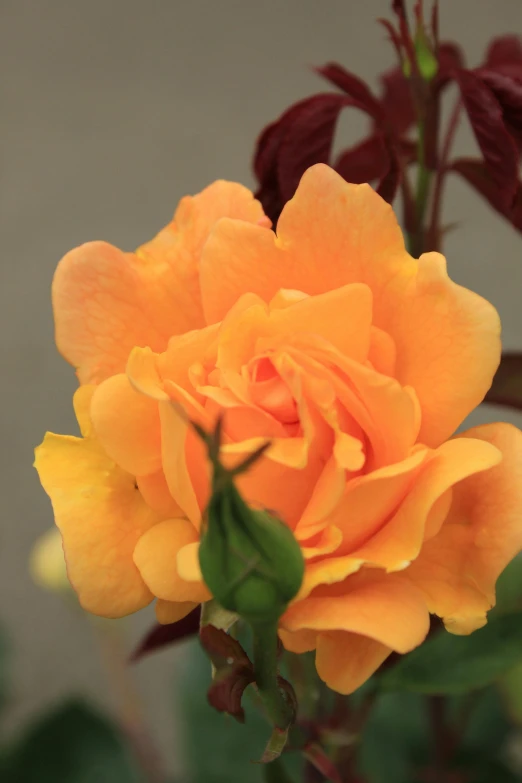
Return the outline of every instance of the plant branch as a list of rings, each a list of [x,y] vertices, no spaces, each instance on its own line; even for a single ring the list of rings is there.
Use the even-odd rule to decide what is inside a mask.
[[[291,724],[294,718],[292,706],[287,700],[279,686],[278,680],[277,653],[278,649],[277,622],[260,625],[252,625],[253,637],[253,648],[254,668],[257,688],[271,721],[276,728],[285,729]]]
[[[440,246],[440,223],[442,203],[442,199],[445,177],[447,173],[449,158],[456,131],[458,126],[462,104],[461,99],[459,95],[456,102],[449,120],[446,134],[442,148],[435,183],[430,224],[428,234],[428,250],[439,250]]]
[[[425,145],[425,118],[419,119],[418,130],[418,164],[417,179],[415,195],[415,231],[413,234],[411,244],[411,251],[414,256],[418,256],[424,251],[424,237],[425,229],[424,225],[429,196],[432,173],[428,168],[426,164]]]

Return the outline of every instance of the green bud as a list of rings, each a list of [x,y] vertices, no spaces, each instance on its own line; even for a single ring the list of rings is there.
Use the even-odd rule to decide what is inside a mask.
[[[207,440],[213,467],[212,495],[207,509],[205,525],[200,542],[199,559],[203,579],[218,603],[230,612],[236,613],[252,624],[272,623],[276,621],[299,591],[304,576],[304,562],[301,549],[292,532],[283,522],[269,512],[250,508],[244,501],[234,484],[234,476],[245,470],[261,455],[262,451],[250,457],[236,469],[228,471],[220,464],[216,442]]]
[[[427,37],[422,23],[419,23],[415,38],[415,43],[416,59],[419,71],[423,79],[428,82],[435,78],[438,71],[438,62],[433,50],[430,42]]]

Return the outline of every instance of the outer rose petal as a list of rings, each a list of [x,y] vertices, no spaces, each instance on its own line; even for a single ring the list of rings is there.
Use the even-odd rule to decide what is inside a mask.
[[[77,593],[83,607],[94,614],[109,617],[120,617],[139,610],[153,599],[132,559],[134,548],[141,535],[160,520],[160,516],[146,505],[134,482],[134,477],[120,469],[107,457],[97,440],[47,434],[42,445],[37,448],[35,464],[42,484],[52,501],[56,523],[62,532],[69,578]]]
[[[481,439],[492,444],[502,452],[503,459],[499,464],[483,473],[471,476],[454,487],[452,505],[448,519],[437,536],[426,543],[419,557],[404,574],[414,582],[423,592],[430,610],[442,617],[448,630],[458,634],[467,634],[485,624],[487,611],[495,604],[495,583],[501,572],[522,547],[522,432],[509,424],[499,423],[474,428],[458,437],[464,441],[468,438]]]
[[[172,222],[150,242],[138,249],[136,254],[124,253],[105,242],[91,242],[74,249],[64,256],[57,268],[53,284],[53,304],[55,316],[57,345],[64,357],[77,368],[80,381],[97,383],[111,375],[124,371],[129,351],[135,346],[148,346],[157,351],[165,350],[170,336],[204,326],[199,288],[198,265],[202,247],[213,224],[221,217],[228,216],[256,223],[263,217],[262,208],[247,189],[238,184],[218,180],[197,196],[182,198]]]
[[[209,323],[220,320],[240,296],[247,291],[255,293],[268,302],[280,288],[297,289],[309,294],[317,294],[355,282],[367,283],[374,296],[374,325],[391,335],[397,350],[396,374],[399,382],[414,387],[422,407],[422,426],[419,441],[435,447],[448,438],[464,418],[483,398],[490,385],[500,357],[500,329],[498,315],[490,304],[473,293],[455,284],[448,278],[443,257],[436,253],[427,254],[417,261],[405,251],[401,232],[391,207],[367,185],[351,185],[326,166],[318,163],[305,173],[294,197],[284,208],[277,227],[277,235],[255,226],[224,218],[216,225],[203,252],[201,267],[201,284],[204,312]]]
[[[194,609],[199,604],[190,602],[172,602],[159,599],[156,601],[155,608],[156,618],[160,624],[167,624],[174,623],[182,619]]]
[[[318,674],[330,688],[342,694],[350,694],[362,685],[379,667],[393,650],[370,638],[352,633],[334,632],[318,635],[317,642],[316,665]]]
[[[401,504],[387,523],[359,548],[352,552],[353,556],[378,565],[390,571],[402,570],[413,560],[418,557],[426,534],[432,535],[434,526],[438,530],[444,518],[430,519],[430,514],[447,511],[447,505],[443,503],[439,506],[439,501],[451,487],[469,476],[489,469],[500,461],[501,453],[493,445],[477,439],[455,439],[443,444],[426,463]]]
[[[279,636],[286,650],[299,654],[313,650],[316,648],[317,633],[305,630],[299,631],[292,633],[280,628],[279,632]]]
[[[161,468],[161,445],[160,422],[157,402],[134,390],[126,375],[118,374],[104,381],[96,389],[91,402],[91,416],[94,429],[107,454],[123,469],[136,476],[154,473]]]
[[[322,595],[313,595],[292,604],[281,619],[281,626],[288,631],[298,631],[303,629],[315,631],[347,631],[369,637],[401,653],[407,653],[422,642],[429,629],[429,614],[421,592],[417,589],[412,590],[413,585],[403,578],[395,575],[385,575],[379,570],[374,574],[368,572],[353,576],[346,583],[323,589]]]
[[[176,565],[177,554],[181,549],[197,540],[198,535],[193,525],[187,519],[175,519],[164,521],[156,525],[143,535],[137,543],[134,553],[134,560],[144,580],[154,595],[166,601],[199,603],[210,599],[211,595],[204,584],[184,581],[179,574]]]

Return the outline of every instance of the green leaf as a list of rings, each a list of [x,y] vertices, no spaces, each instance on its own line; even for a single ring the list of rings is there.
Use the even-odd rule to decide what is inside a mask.
[[[28,730],[9,755],[2,779],[14,783],[140,783],[143,779],[138,773],[123,739],[107,719],[80,701],[70,701],[41,718]]]
[[[493,757],[497,755],[511,730],[511,726],[501,694],[496,686],[491,686],[487,689],[452,698],[453,703],[458,703],[459,708],[457,713],[456,728],[462,723],[463,714],[469,716],[465,723],[465,730],[462,736],[461,747],[476,755],[480,752],[482,756],[487,755]]]
[[[362,778],[372,783],[403,783],[415,779],[414,773],[417,768],[424,766],[429,762],[431,756],[430,739],[430,728],[424,699],[416,694],[406,693],[381,693],[377,699],[362,733],[362,739],[358,756],[358,765]]]
[[[522,555],[517,555],[504,570],[497,581],[496,588],[496,605],[489,616],[494,617],[498,614],[502,613],[513,612],[522,610]]]
[[[249,686],[243,700],[246,718],[245,724],[241,725],[229,716],[217,712],[210,707],[207,701],[207,692],[211,682],[209,661],[197,642],[191,642],[188,664],[180,681],[175,697],[177,707],[181,712],[181,724],[184,735],[183,746],[185,748],[188,774],[186,783],[262,783],[264,766],[255,763],[262,755],[270,728],[267,722],[254,705],[255,691]],[[278,769],[287,768],[291,777],[301,781],[301,775],[292,773],[299,765],[296,753],[286,754],[279,760],[282,766]]]
[[[522,662],[504,675],[499,684],[500,689],[504,696],[509,713],[512,718],[519,726],[522,725]]]
[[[452,694],[463,693],[489,685],[522,660],[522,612],[495,616],[485,627],[468,636],[457,636],[447,633],[440,633],[406,656],[379,678],[381,687],[388,690],[403,690],[429,694]]]
[[[284,729],[274,728],[266,746],[259,763],[266,764],[272,763],[280,757],[287,743],[289,730],[288,727]]]

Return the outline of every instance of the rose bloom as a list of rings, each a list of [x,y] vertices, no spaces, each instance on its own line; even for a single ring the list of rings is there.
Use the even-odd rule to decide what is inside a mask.
[[[485,624],[498,575],[522,546],[522,439],[520,431],[506,423],[478,427],[454,437],[455,429],[485,396],[500,359],[500,326],[497,312],[486,300],[449,280],[443,256],[431,252],[416,260],[407,253],[393,210],[367,185],[351,185],[323,164],[307,170],[294,197],[285,207],[274,232],[250,192],[238,184],[217,181],[197,196],[183,198],[171,223],[133,255],[102,242],[87,243],[68,253],[59,264],[52,287],[57,345],[76,370],[81,384],[73,400],[83,437],[48,434],[37,452],[36,465],[62,534],[69,577],[85,610],[113,618],[140,610],[155,598],[159,622],[174,622],[211,595],[202,581],[198,561],[198,541],[209,490],[209,468],[204,446],[186,419],[210,429],[224,415],[223,460],[232,466],[269,439],[272,446],[237,483],[248,503],[274,511],[294,531],[307,563],[301,591],[280,620],[280,636],[287,650],[302,652],[315,649],[318,673],[331,688],[347,694],[364,682],[392,652],[408,653],[427,637],[430,612],[439,616],[452,633],[467,634]]]

